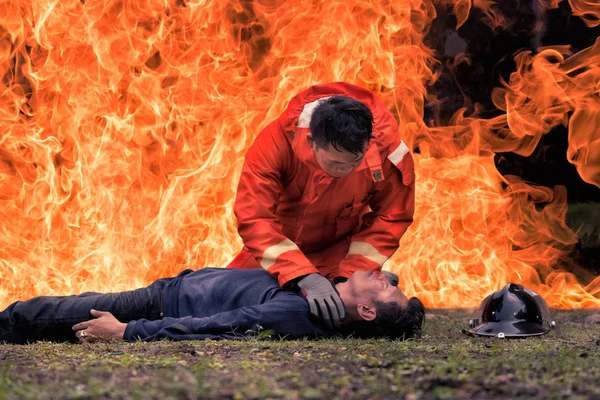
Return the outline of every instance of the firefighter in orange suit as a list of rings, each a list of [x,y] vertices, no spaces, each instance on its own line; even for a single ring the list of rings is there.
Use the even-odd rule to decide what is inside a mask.
[[[346,83],[331,83],[311,87],[294,97],[283,114],[263,129],[247,152],[239,183],[234,209],[238,222],[238,230],[244,244],[242,251],[228,267],[233,268],[263,268],[278,280],[281,286],[295,286],[307,297],[313,315],[331,326],[339,326],[346,312],[332,281],[349,277],[357,270],[381,271],[382,266],[398,249],[400,239],[414,218],[414,163],[408,148],[400,138],[396,121],[383,102],[368,90]]]

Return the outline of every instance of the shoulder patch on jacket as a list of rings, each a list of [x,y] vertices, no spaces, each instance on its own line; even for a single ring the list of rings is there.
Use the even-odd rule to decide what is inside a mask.
[[[379,150],[377,144],[373,143],[366,152],[365,156],[366,162],[370,171],[373,181],[379,182],[385,179],[383,172]]]

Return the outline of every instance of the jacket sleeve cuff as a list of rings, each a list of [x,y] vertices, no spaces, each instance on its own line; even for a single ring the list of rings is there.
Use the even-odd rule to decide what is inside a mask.
[[[299,277],[313,273],[319,273],[319,272],[316,267],[306,267],[301,269],[295,270],[287,274],[280,274],[278,277],[279,284],[283,287],[284,285],[290,281]]]
[[[130,342],[136,342],[137,340],[138,339],[133,336],[134,332],[134,329],[135,321],[130,321],[132,322],[127,323],[126,328],[124,332],[123,339]]]
[[[349,256],[342,260],[339,266],[339,276],[349,278],[356,271],[362,270],[369,271],[369,270],[376,271],[381,271],[382,266],[375,262],[361,255],[354,254]]]

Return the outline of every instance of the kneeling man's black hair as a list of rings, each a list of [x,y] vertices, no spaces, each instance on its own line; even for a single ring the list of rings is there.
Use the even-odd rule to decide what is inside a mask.
[[[349,152],[356,155],[363,153],[372,136],[373,120],[373,115],[369,108],[363,103],[350,97],[342,96],[335,96],[324,100],[318,105],[313,112],[309,126],[314,140],[319,147],[328,147],[329,144],[336,150]]]

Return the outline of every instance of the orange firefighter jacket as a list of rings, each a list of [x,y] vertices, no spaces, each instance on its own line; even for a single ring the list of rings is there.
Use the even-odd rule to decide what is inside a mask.
[[[228,267],[233,268],[264,268],[283,285],[295,278],[317,272],[330,279],[338,276],[349,277],[355,270],[379,270],[399,247],[399,240],[413,220],[414,206],[414,163],[408,148],[400,139],[397,123],[382,101],[368,90],[346,83],[330,83],[311,87],[294,97],[285,112],[261,131],[247,152],[239,183],[234,209],[238,222],[238,230],[244,244],[242,251]],[[362,164],[345,177],[337,179],[326,174],[315,160],[306,138],[313,109],[324,99],[335,95],[343,95],[359,100],[369,107],[374,116],[373,137],[366,151]]]

